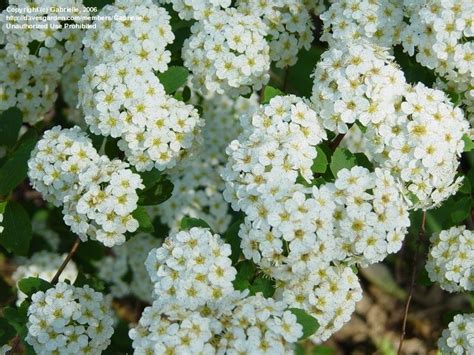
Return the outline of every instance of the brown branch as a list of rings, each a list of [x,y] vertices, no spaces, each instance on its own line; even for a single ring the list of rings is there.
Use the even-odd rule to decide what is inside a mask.
[[[52,284],[56,284],[58,281],[61,274],[64,270],[68,263],[76,252],[80,244],[80,239],[81,238],[77,237],[69,253],[56,273],[51,281]]]
[[[345,134],[342,134],[342,133],[338,135],[330,142],[329,146],[332,151],[335,151],[336,149],[339,145],[345,136]]]
[[[404,314],[402,329],[397,355],[401,354],[404,338],[406,334],[406,327],[409,309],[416,281],[418,260],[420,245],[424,238],[425,234],[426,211],[423,209],[422,216],[422,220],[420,229],[418,237],[415,241],[415,250],[413,258],[413,262],[411,280],[409,292],[405,307]]]

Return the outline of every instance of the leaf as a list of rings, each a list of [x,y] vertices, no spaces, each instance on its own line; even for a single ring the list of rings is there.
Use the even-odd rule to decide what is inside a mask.
[[[237,273],[233,283],[235,289],[242,291],[246,289],[250,289],[251,285],[250,281],[252,280],[255,274],[255,270],[256,270],[255,266],[252,262],[248,260],[243,260],[245,261],[240,262],[236,265]]]
[[[8,344],[9,340],[13,338],[16,334],[15,330],[9,323],[5,318],[0,318],[0,344]]]
[[[171,197],[173,192],[174,186],[171,182],[165,175],[161,175],[155,183],[151,183],[151,186],[139,192],[139,198],[138,205],[145,206],[157,205],[164,202]]]
[[[12,190],[21,182],[26,178],[28,169],[27,162],[30,156],[31,152],[34,148],[36,144],[36,140],[34,137],[23,142],[0,169],[0,195],[8,195],[11,190]]]
[[[103,281],[91,275],[86,274],[83,272],[79,272],[76,279],[74,283],[74,286],[78,287],[82,287],[86,285],[90,286],[93,289],[98,292],[103,292],[105,289],[105,285]]]
[[[151,188],[159,181],[161,174],[161,172],[154,168],[153,169],[149,171],[141,172],[139,174],[145,187],[142,191],[146,191]]]
[[[338,171],[345,168],[350,169],[356,165],[357,165],[357,160],[353,153],[352,153],[347,149],[338,147],[335,151],[331,159],[330,170],[336,178]]]
[[[170,66],[166,72],[162,73],[158,73],[158,77],[161,83],[164,87],[166,93],[171,94],[173,93],[182,86],[186,83],[189,73],[187,69],[183,67],[179,66]]]
[[[463,184],[461,186],[458,191],[463,194],[470,195],[471,191],[471,183],[469,179],[468,178],[464,178],[463,180]]]
[[[26,256],[28,252],[32,235],[32,227],[29,215],[21,205],[13,201],[9,201],[5,209],[3,216],[4,219],[2,224],[4,228],[0,238],[0,242],[8,251],[19,255]]]
[[[146,233],[150,233],[154,232],[154,229],[152,221],[148,213],[144,207],[140,206],[138,206],[132,214],[133,217],[138,221],[139,225],[139,226],[138,230]]]
[[[454,211],[451,212],[451,217],[452,221],[454,224],[458,224],[467,219],[470,213],[471,209],[471,201],[470,197],[464,197],[457,201],[457,202],[454,207]]]
[[[464,142],[464,152],[468,152],[474,149],[474,143],[471,139],[467,134],[464,134],[462,138],[462,139]]]
[[[317,154],[316,158],[313,160],[313,164],[311,168],[311,169],[313,173],[323,174],[327,169],[328,161],[326,155],[323,150],[319,147],[317,145],[316,150],[317,150]]]
[[[250,295],[254,295],[259,292],[261,292],[262,293],[264,297],[268,298],[272,297],[275,291],[275,284],[273,280],[271,279],[272,278],[259,276],[255,280],[252,284],[249,289],[250,291]]]
[[[318,345],[312,349],[311,355],[331,355],[335,354],[335,351],[331,348],[326,346]]]
[[[30,297],[35,293],[39,291],[43,291],[44,292],[53,286],[51,283],[38,277],[29,277],[23,279],[19,281],[18,286],[19,289],[25,294]]]
[[[374,167],[373,165],[370,161],[365,154],[361,153],[355,153],[354,155],[356,159],[357,165],[360,166],[364,167],[371,171],[374,171]]]
[[[241,240],[238,234],[239,230],[240,230],[240,226],[243,222],[243,216],[231,224],[227,231],[223,235],[224,240],[231,246],[231,254],[230,258],[231,258],[233,264],[235,264],[239,259],[241,252],[240,246]]]
[[[211,229],[211,227],[204,220],[195,218],[188,217],[184,217],[181,221],[180,226],[182,230],[189,230],[194,227],[199,227]]]
[[[276,88],[267,85],[264,89],[264,92],[262,104],[266,104],[270,102],[271,99],[277,96],[283,96],[284,94],[282,91]]]
[[[316,331],[319,327],[319,323],[318,322],[315,318],[304,311],[304,310],[296,308],[289,308],[290,311],[296,316],[297,320],[298,323],[302,325],[303,329],[303,334],[301,338],[298,340],[301,340],[307,338],[316,332]]]
[[[0,145],[13,146],[17,141],[20,129],[22,125],[22,114],[20,110],[14,107],[5,111],[0,114]]]

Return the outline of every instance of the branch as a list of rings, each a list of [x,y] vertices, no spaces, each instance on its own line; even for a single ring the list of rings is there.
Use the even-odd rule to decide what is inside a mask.
[[[79,237],[77,237],[69,253],[56,273],[51,281],[52,284],[56,284],[58,281],[61,274],[64,270],[68,263],[76,252],[79,246],[81,241]]]
[[[346,135],[342,133],[338,135],[330,142],[329,146],[332,151],[335,151],[336,149],[339,145],[345,136]]]
[[[426,211],[423,209],[422,216],[422,220],[420,229],[418,237],[415,241],[415,251],[413,259],[412,273],[410,287],[408,296],[405,307],[404,314],[402,329],[397,355],[401,354],[402,347],[405,335],[406,335],[406,327],[409,309],[416,281],[418,259],[420,246],[420,242],[424,240],[425,234]]]

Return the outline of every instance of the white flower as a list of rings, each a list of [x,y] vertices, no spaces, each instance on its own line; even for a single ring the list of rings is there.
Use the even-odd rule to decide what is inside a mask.
[[[453,321],[449,323],[448,328],[443,330],[442,335],[438,341],[439,350],[444,354],[471,354],[474,350],[474,314],[458,314],[454,316]]]

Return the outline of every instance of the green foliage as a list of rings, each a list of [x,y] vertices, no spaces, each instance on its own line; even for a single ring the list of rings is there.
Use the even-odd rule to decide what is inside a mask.
[[[262,293],[264,297],[268,298],[272,297],[275,291],[275,283],[271,278],[263,276],[257,276],[249,287],[250,295],[254,295],[260,292]]]
[[[208,224],[208,223],[201,219],[194,218],[188,217],[184,217],[181,221],[180,226],[182,230],[189,230],[194,227],[196,227],[207,228],[211,230],[211,228]]]
[[[142,206],[146,206],[157,205],[162,203],[171,197],[174,187],[170,180],[164,175],[157,175],[156,171],[152,170],[149,175],[142,174],[142,178],[146,176],[147,181],[144,181],[145,189],[138,192],[139,198],[138,205]]]
[[[285,94],[280,90],[271,86],[269,86],[267,85],[264,89],[262,104],[266,104],[270,102],[271,99],[277,96],[281,96]]]
[[[86,285],[87,285],[94,289],[95,291],[100,292],[104,292],[105,288],[105,283],[101,280],[97,278],[92,275],[87,274],[81,271],[82,272],[79,272],[77,277],[74,283],[74,286],[78,287],[82,287]]]
[[[18,286],[20,290],[28,296],[30,297],[35,293],[39,291],[43,291],[44,292],[53,286],[51,283],[38,277],[29,277],[19,281]]]
[[[138,231],[141,231],[147,233],[153,233],[154,231],[154,227],[151,219],[147,211],[144,207],[140,206],[138,206],[132,214],[133,217],[138,221],[139,225]]]
[[[315,318],[304,311],[304,310],[296,308],[289,308],[289,310],[296,316],[298,324],[302,325],[303,329],[303,334],[300,340],[306,339],[307,338],[315,333],[319,327],[319,323],[318,322]]]
[[[31,138],[22,142],[0,169],[0,195],[7,195],[26,178],[28,169],[27,162],[30,156],[31,151],[33,150],[36,144],[36,138]]]
[[[187,69],[181,66],[170,66],[166,72],[157,74],[157,75],[167,94],[171,94],[175,92],[182,86],[186,83],[189,73]]]
[[[0,242],[8,251],[19,255],[26,256],[28,252],[30,243],[32,236],[32,227],[29,215],[28,214],[21,204],[10,200],[5,207],[2,224],[4,228],[0,238]]]
[[[330,170],[336,178],[338,172],[342,169],[346,168],[349,169],[357,165],[357,159],[354,154],[349,151],[349,150],[344,148],[338,147],[334,152],[333,156],[331,157]]]
[[[313,164],[311,168],[312,172],[315,173],[322,174],[326,172],[328,164],[327,156],[324,152],[321,147],[317,146],[316,148],[317,152],[317,157],[313,160]]]
[[[244,217],[240,217],[233,222],[223,236],[224,240],[231,246],[231,254],[230,258],[234,264],[237,262],[241,254],[240,247],[241,238],[239,237],[238,233],[240,229],[240,226],[243,222]]]
[[[18,136],[22,123],[22,114],[20,110],[16,108],[10,108],[0,114],[0,145],[13,146],[17,142]]]
[[[16,332],[15,330],[9,323],[5,318],[0,318],[0,344],[7,344],[11,338],[12,339],[15,336]]]
[[[463,135],[462,139],[464,142],[464,152],[468,152],[474,149],[474,143],[471,139],[466,133],[465,135]]]

